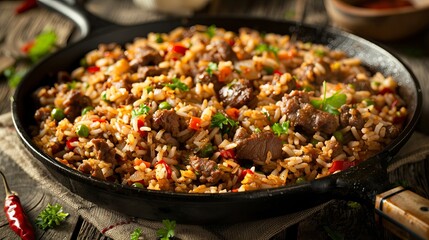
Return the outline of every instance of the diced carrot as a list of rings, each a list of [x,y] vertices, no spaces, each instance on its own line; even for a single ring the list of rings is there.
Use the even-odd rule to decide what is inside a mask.
[[[239,113],[239,110],[236,108],[230,108],[226,109],[226,114],[233,119],[236,120],[238,119],[240,111]]]
[[[134,160],[134,166],[140,166],[141,164],[142,162],[143,164],[143,160],[138,158]]]
[[[278,56],[279,59],[282,60],[288,60],[292,59],[297,56],[297,52],[296,49],[291,49],[287,51],[279,51]]]
[[[232,69],[229,67],[225,67],[221,69],[220,70],[218,77],[218,81],[220,82],[224,82],[227,77],[232,73]]]
[[[199,130],[201,126],[201,122],[202,122],[201,118],[195,117],[191,117],[191,119],[189,123],[189,126],[188,127],[195,130]]]

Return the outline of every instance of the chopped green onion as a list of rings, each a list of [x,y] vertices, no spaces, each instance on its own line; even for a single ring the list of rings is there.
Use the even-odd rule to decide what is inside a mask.
[[[144,188],[144,185],[142,183],[136,182],[131,185],[133,187],[140,188]]]
[[[89,129],[86,125],[82,124],[78,126],[77,126],[76,130],[76,134],[80,137],[88,137],[89,133]]]
[[[218,67],[216,63],[212,62],[209,62],[206,71],[211,77],[213,74],[213,72],[218,70]]]
[[[140,104],[139,108],[137,109],[133,109],[132,112],[132,116],[133,118],[141,115],[146,114],[150,111],[150,109],[147,105],[143,104]]]
[[[341,131],[335,131],[333,134],[333,135],[336,139],[338,142],[342,143],[344,139],[343,135]]]
[[[164,85],[172,89],[173,90],[175,90],[177,88],[182,91],[189,91],[189,87],[184,83],[179,80],[181,79],[179,79],[175,77],[172,79],[172,83],[168,84],[166,84]]]

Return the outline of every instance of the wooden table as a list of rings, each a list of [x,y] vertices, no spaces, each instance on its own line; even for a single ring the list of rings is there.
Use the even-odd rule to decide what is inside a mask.
[[[67,19],[57,14],[40,8],[15,16],[13,11],[20,1],[0,1],[0,65],[5,63],[4,57],[8,55],[16,56],[20,54],[19,49],[22,44],[31,39],[46,26],[55,30],[58,36],[58,45],[64,46],[73,29],[73,24]],[[336,226],[335,231],[340,233],[347,237],[354,236],[367,239],[373,239],[383,236],[390,239],[390,235],[384,235],[382,231],[373,226],[373,211],[364,207],[357,209],[347,207],[347,202],[338,200],[331,208],[322,210],[310,219],[305,220],[278,234],[274,239],[294,238],[301,239],[329,239],[326,226]],[[304,10],[304,0],[269,0],[265,1],[251,0],[213,0],[203,9],[196,13],[214,15],[229,14],[264,17],[279,19],[299,20]],[[429,28],[415,36],[394,43],[380,43],[410,66],[422,85],[424,96],[429,92]],[[131,0],[93,0],[86,3],[86,7],[92,12],[109,20],[124,24],[133,24],[167,17],[163,13],[145,12],[134,6]],[[0,153],[0,162],[3,167],[12,170],[7,174],[15,177],[13,187],[22,194],[22,199],[30,199],[30,218],[34,219],[47,203],[54,202],[62,202],[58,198],[37,190],[38,186],[20,169],[2,153]],[[43,232],[37,231],[41,239],[108,239],[89,223],[75,215],[67,219],[67,223],[54,230]],[[389,175],[392,182],[398,181],[407,182],[419,194],[429,197],[428,160],[422,162],[403,166]],[[307,0],[307,11],[305,23],[322,25],[330,22],[321,0]],[[0,83],[0,113],[10,112],[9,99],[13,91],[2,76]],[[16,235],[9,229],[3,211],[0,215],[0,239],[16,239]],[[429,119],[429,102],[425,101],[423,106],[424,112],[418,130],[429,134],[429,129],[425,125]],[[1,187],[0,196],[4,193]]]

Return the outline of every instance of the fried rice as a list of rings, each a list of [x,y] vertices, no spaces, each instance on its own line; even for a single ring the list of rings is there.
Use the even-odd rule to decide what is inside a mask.
[[[360,60],[323,45],[306,42],[292,41],[288,35],[260,32],[245,27],[234,33],[214,26],[196,25],[189,28],[179,27],[168,33],[151,33],[123,46],[114,43],[102,44],[84,56],[79,67],[71,72],[59,72],[54,86],[43,87],[36,92],[40,107],[35,113],[36,125],[33,130],[33,141],[47,154],[63,164],[94,178],[145,189],[195,193],[213,193],[245,191],[283,186],[317,179],[352,167],[378,153],[398,135],[407,115],[407,107],[397,92],[398,85],[392,77],[371,72],[362,65]]]

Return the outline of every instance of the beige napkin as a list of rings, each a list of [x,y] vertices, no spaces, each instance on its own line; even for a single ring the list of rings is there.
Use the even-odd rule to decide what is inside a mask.
[[[12,123],[11,113],[0,115],[0,150],[6,154],[12,159],[49,194],[59,197],[84,219],[92,224],[101,232],[107,236],[114,239],[130,239],[130,235],[137,227],[142,230],[144,239],[156,239],[156,231],[163,226],[160,222],[131,218],[114,211],[109,210],[98,206],[74,194],[57,182],[49,173],[42,164],[33,157],[25,148],[18,137]],[[175,233],[177,237],[184,240],[191,239],[269,239],[285,229],[305,219],[329,204],[329,202],[319,206],[299,212],[283,216],[256,221],[226,225],[212,225],[204,226],[177,224]],[[387,170],[391,171],[407,163],[412,163],[425,159],[429,154],[429,137],[416,132],[411,139],[398,155],[396,160]]]

